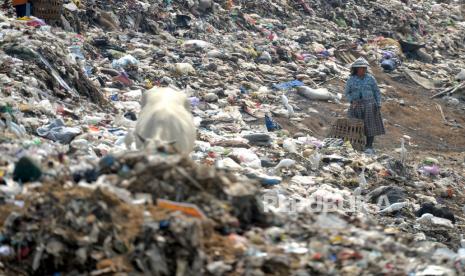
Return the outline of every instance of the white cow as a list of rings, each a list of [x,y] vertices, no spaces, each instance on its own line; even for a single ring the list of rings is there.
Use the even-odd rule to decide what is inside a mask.
[[[134,131],[126,136],[125,141],[126,147],[129,149],[134,141],[137,149],[156,148],[170,143],[178,153],[183,155],[187,155],[192,152],[196,138],[196,130],[190,108],[190,103],[187,97],[183,92],[167,87],[164,88],[156,87],[145,92],[142,97],[141,105],[142,109],[139,115],[136,126]]]

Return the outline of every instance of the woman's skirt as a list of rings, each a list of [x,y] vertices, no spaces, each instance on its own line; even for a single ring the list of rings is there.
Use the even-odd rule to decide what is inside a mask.
[[[359,119],[364,121],[364,127],[366,137],[371,137],[385,134],[385,130],[383,122],[381,115],[380,109],[377,105],[374,99],[365,100],[353,101],[350,106],[348,113],[348,117]]]

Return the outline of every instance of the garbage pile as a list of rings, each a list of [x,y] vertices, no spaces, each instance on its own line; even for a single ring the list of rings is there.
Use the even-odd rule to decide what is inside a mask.
[[[399,161],[382,157],[383,161],[366,158],[350,159],[327,152],[338,151],[353,158],[354,150],[337,147],[322,149],[321,173],[313,176],[296,175],[287,183],[256,193],[257,182],[235,180],[237,176],[173,156],[156,155],[148,157],[144,153],[136,152],[119,156],[105,156],[94,168],[100,175],[96,182],[81,181],[72,186],[75,180],[63,178],[39,186],[29,185],[27,193],[18,195],[13,202],[7,200],[2,206],[3,226],[2,257],[8,259],[4,269],[25,274],[81,273],[86,272],[96,276],[120,272],[165,275],[177,273],[184,275],[194,273],[220,275],[227,273],[261,273],[279,275],[295,273],[320,273],[325,274],[365,272],[402,273],[415,271],[420,275],[430,270],[454,273],[453,264],[460,268],[460,256],[455,252],[463,241],[457,228],[463,219],[454,216],[460,206],[448,201],[448,207],[440,208],[434,198],[461,197],[457,194],[434,195],[421,190],[426,185],[449,186],[454,192],[461,188],[450,179],[460,178],[452,172],[444,172],[448,177],[434,179],[433,183],[426,181],[432,176],[426,175],[409,186],[406,182],[413,168],[403,167]],[[357,193],[366,199],[353,204],[349,198]],[[326,213],[321,208],[335,208],[340,201],[343,207]],[[361,162],[371,163],[358,176]],[[325,205],[313,207],[306,203],[318,203],[320,198]],[[385,175],[381,181],[375,181],[376,174]],[[278,202],[277,198],[285,196],[287,203]],[[403,185],[392,185],[396,178]],[[383,197],[385,206],[376,204]],[[431,158],[424,161],[430,164],[435,161]]]
[[[222,248],[231,243],[226,237],[222,238],[219,233],[225,235],[256,224],[266,225],[266,219],[252,183],[234,182],[234,176],[224,173],[216,173],[212,168],[196,166],[192,161],[181,160],[177,157],[159,157],[150,161],[144,154],[137,153],[117,158],[107,156],[101,160],[98,171],[105,175],[94,185],[82,183],[78,186],[66,188],[61,185],[67,179],[58,179],[54,182],[31,190],[22,200],[23,205],[5,218],[3,226],[2,256],[11,260],[7,268],[15,268],[26,274],[43,274],[89,272],[96,276],[110,273],[138,271],[147,274],[159,275],[203,273],[208,262],[215,258],[216,250],[235,252],[234,247]],[[120,179],[111,177],[121,175],[121,170],[129,172]]]
[[[381,86],[384,102],[407,105],[392,88],[394,82],[413,89],[410,102],[428,100],[437,104],[443,123],[460,137],[465,86],[463,54],[465,23],[461,3],[454,1],[219,1],[83,1],[65,1],[60,22],[47,22],[36,17],[15,19],[0,11],[0,187],[1,209],[0,271],[5,274],[35,275],[66,274],[111,275],[121,273],[140,275],[354,275],[359,274],[460,275],[465,272],[465,241],[464,237],[463,156],[415,150],[416,140],[428,138],[402,135],[403,142],[394,142],[376,155],[364,155],[346,141],[325,137],[333,119],[344,116],[347,105],[342,98],[344,81],[350,73],[348,65],[361,55],[370,61],[374,76],[390,80]],[[134,151],[125,147],[125,135],[134,128],[140,112],[142,95],[150,88],[167,86],[181,89],[188,95],[198,135],[194,151],[187,159],[164,152]]]

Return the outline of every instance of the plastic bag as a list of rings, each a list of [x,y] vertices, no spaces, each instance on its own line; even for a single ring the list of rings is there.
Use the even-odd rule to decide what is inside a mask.
[[[282,160],[281,160],[275,168],[275,170],[280,170],[282,168],[289,168],[295,165],[296,163],[296,161],[291,159],[284,159]]]
[[[117,60],[113,60],[112,65],[113,68],[118,69],[123,69],[131,65],[138,65],[139,63],[139,61],[131,55],[127,55]]]
[[[336,99],[336,96],[328,91],[328,90],[324,88],[314,89],[311,88],[306,86],[301,86],[297,88],[297,92],[304,97],[309,99],[312,100],[320,100],[324,101],[328,100],[332,100]]]
[[[175,70],[178,75],[188,75],[195,74],[195,72],[196,72],[194,68],[191,64],[187,63],[176,63],[175,66]]]
[[[288,117],[290,117],[294,116],[294,111],[293,107],[289,104],[288,99],[285,95],[281,95],[281,99],[283,104],[287,110],[288,112]]]
[[[232,154],[234,155],[240,160],[241,164],[247,167],[254,168],[261,168],[261,161],[259,158],[255,153],[248,149],[242,148],[234,148]]]
[[[408,202],[397,202],[399,203],[395,203],[379,211],[379,213],[391,213],[397,211],[398,211],[409,205]]]
[[[199,98],[195,97],[191,97],[190,96],[189,101],[192,107],[197,107],[200,103],[200,102]]]
[[[291,81],[278,84],[273,84],[273,88],[281,90],[287,90],[294,87],[303,86],[304,84],[304,83],[298,80],[295,80]]]
[[[285,150],[290,153],[297,153],[297,146],[294,140],[292,139],[287,139],[283,142],[283,146],[284,150]]]
[[[455,260],[455,265],[457,269],[461,274],[459,275],[464,275],[461,273],[465,273],[465,248],[459,248],[457,256]],[[465,244],[462,244],[462,246],[465,246]]]
[[[212,45],[211,44],[205,41],[201,40],[188,40],[183,43],[183,47],[188,48],[203,49],[208,48]]]
[[[427,176],[436,176],[440,174],[440,171],[439,166],[435,165],[431,165],[433,166],[424,166],[419,169],[419,172]]]
[[[101,116],[94,116],[86,115],[83,119],[86,124],[91,125],[96,125],[103,121],[105,119]]]

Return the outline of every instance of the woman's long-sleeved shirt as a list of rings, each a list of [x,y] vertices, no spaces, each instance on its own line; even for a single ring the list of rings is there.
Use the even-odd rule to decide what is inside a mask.
[[[348,101],[351,102],[357,100],[362,100],[374,99],[379,107],[381,104],[381,94],[379,88],[375,79],[372,75],[366,73],[365,77],[361,78],[355,75],[349,78],[346,84],[345,91],[345,95]]]

